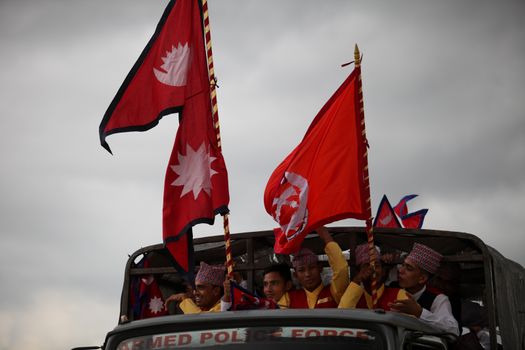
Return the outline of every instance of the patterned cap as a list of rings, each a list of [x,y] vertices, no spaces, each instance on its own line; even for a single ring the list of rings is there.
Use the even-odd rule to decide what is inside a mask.
[[[296,268],[303,265],[309,265],[313,263],[317,263],[318,259],[317,255],[313,253],[310,249],[306,248],[302,248],[293,256],[292,263],[293,267]]]
[[[365,244],[358,245],[355,250],[355,254],[356,264],[358,266],[362,264],[369,263],[370,263],[370,258],[368,248],[368,243],[363,243]],[[380,253],[379,249],[376,245],[375,247],[376,251],[376,258],[379,259],[379,255]]]
[[[204,283],[218,286],[222,286],[224,282],[225,278],[225,267],[221,265],[209,265],[201,261],[199,270],[195,278],[195,282]]]
[[[412,250],[406,258],[412,261],[422,269],[430,273],[435,274],[439,268],[441,260],[443,257],[442,255],[429,247],[418,243],[414,243]]]

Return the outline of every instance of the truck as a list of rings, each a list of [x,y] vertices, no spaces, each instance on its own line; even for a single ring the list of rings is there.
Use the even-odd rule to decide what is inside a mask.
[[[343,309],[296,309],[231,311],[190,315],[179,314],[176,310],[169,310],[166,315],[139,320],[136,313],[137,300],[133,296],[136,291],[137,279],[147,276],[153,276],[164,298],[186,288],[183,279],[174,267],[169,253],[162,243],[139,249],[130,256],[126,264],[117,326],[107,334],[103,346],[75,348],[77,349],[134,350],[200,348],[241,349],[270,348],[281,349],[325,347],[332,349],[458,349],[458,340],[454,335],[441,332],[411,316],[383,310]],[[444,255],[442,265],[453,267],[447,283],[455,288],[445,288],[450,299],[477,305],[484,311],[484,326],[489,335],[491,349],[525,349],[525,307],[522,299],[525,295],[525,269],[517,263],[506,258],[475,235],[469,233],[422,229],[374,228],[374,242],[384,252],[408,253],[414,243],[425,244]],[[244,276],[249,289],[260,293],[263,270],[272,263],[289,262],[289,256],[275,254],[273,250],[274,240],[273,230],[231,234],[232,255],[235,259],[235,271]],[[346,254],[352,275],[354,267],[354,251],[356,246],[367,241],[365,229],[361,227],[329,227],[329,232]],[[196,264],[202,261],[212,264],[223,264],[225,245],[223,235],[194,239],[194,255]],[[321,241],[317,235],[309,234],[302,244],[316,253],[324,264],[328,266]],[[402,255],[397,254],[392,265],[402,263]],[[328,280],[331,270],[325,268]]]

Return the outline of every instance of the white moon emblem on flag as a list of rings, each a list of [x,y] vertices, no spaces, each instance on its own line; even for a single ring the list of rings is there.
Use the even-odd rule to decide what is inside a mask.
[[[387,215],[389,216],[384,217],[384,218],[379,220],[382,225],[386,225],[390,223],[392,219],[392,214]]]
[[[275,220],[280,226],[288,240],[291,240],[302,232],[307,223],[308,219],[307,201],[308,199],[308,181],[303,177],[294,173],[286,172],[282,181],[277,195],[272,202],[273,216]]]
[[[163,71],[153,68],[154,73],[158,81],[166,85],[173,86],[184,86],[186,85],[188,69],[190,60],[190,49],[188,43],[181,45],[180,43],[175,47],[173,45],[171,51],[166,51],[165,55],[162,59],[163,63],[160,67]]]

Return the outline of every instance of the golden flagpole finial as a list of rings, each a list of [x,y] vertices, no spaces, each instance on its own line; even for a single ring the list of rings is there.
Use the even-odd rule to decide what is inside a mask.
[[[354,58],[355,66],[358,67],[360,66],[360,54],[359,49],[357,44],[355,44],[354,54]]]

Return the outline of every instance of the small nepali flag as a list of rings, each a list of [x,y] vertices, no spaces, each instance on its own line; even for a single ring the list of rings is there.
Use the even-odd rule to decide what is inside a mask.
[[[232,281],[231,282],[231,295],[232,305],[230,310],[241,310],[264,309],[278,309],[279,307],[275,301],[271,299],[263,298],[259,297]]]
[[[406,203],[412,199],[418,196],[419,195],[413,194],[409,195],[404,196],[394,208],[394,210],[399,217],[402,217],[408,214],[408,208]]]
[[[394,211],[387,198],[385,194],[382,199],[378,208],[377,214],[374,220],[373,226],[375,227],[398,228],[402,227]]]
[[[428,209],[422,209],[417,211],[406,215],[401,218],[404,227],[407,228],[418,228],[416,229],[422,228],[424,220],[425,217],[428,211]]]
[[[167,315],[168,311],[165,307],[165,303],[160,289],[154,276],[155,275],[146,275],[142,276],[138,276],[134,278],[131,284],[131,299],[130,301],[133,312],[133,319],[143,319]],[[146,268],[150,265],[146,257],[139,263],[138,267]]]
[[[361,129],[364,122],[364,115],[360,107],[360,95],[359,91],[360,67],[356,68],[323,107],[314,119],[300,144],[276,168],[268,181],[264,195],[265,209],[280,226],[274,230],[275,238],[274,252],[281,254],[290,254],[298,251],[306,235],[320,226],[345,218],[368,219],[369,215],[366,201],[368,197],[365,189],[364,168],[364,155],[366,151],[366,141]]]

